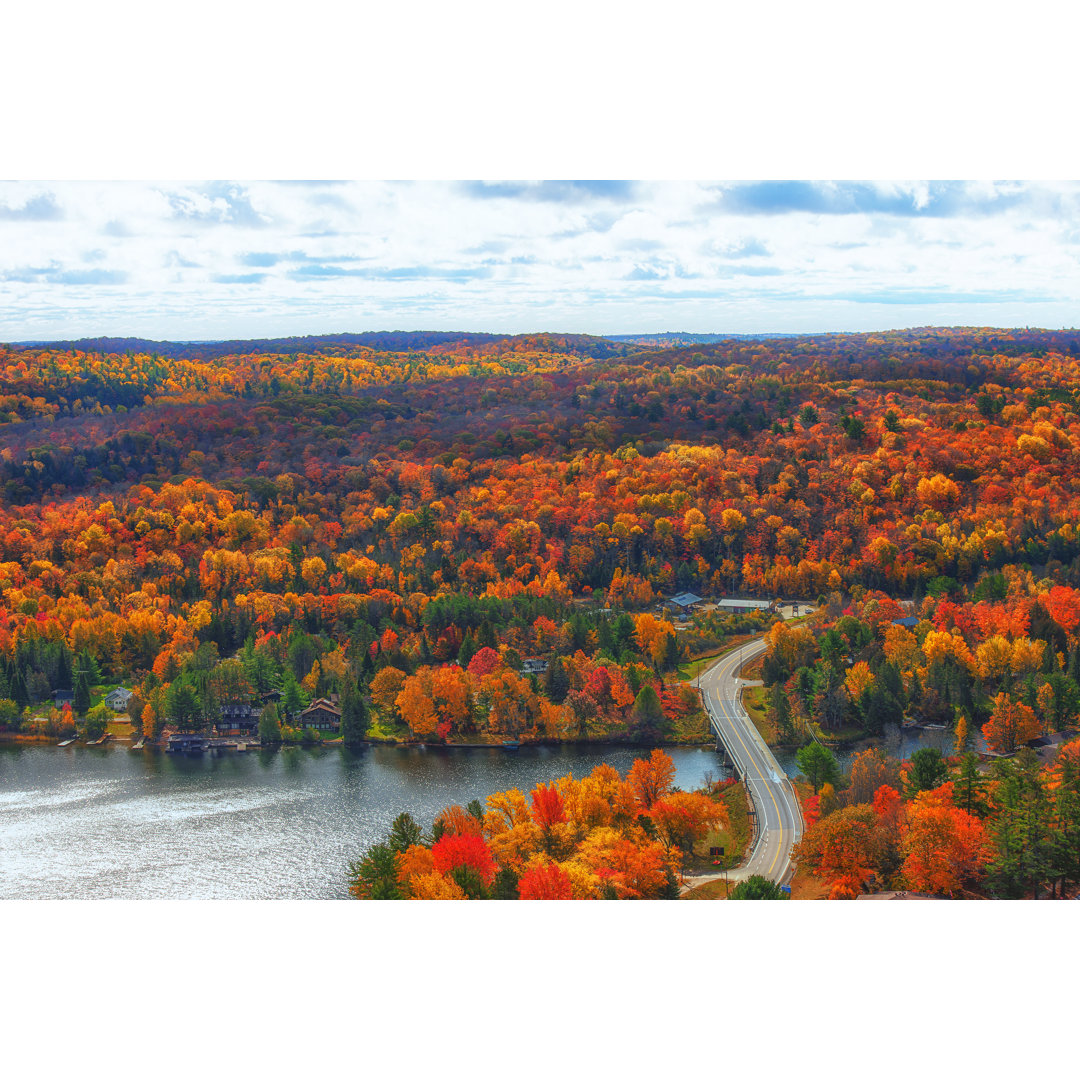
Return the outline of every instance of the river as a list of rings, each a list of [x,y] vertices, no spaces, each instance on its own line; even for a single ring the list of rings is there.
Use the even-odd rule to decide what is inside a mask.
[[[114,747],[73,747],[0,745],[0,898],[233,899],[333,899],[346,897],[346,864],[384,837],[395,815],[407,809],[426,830],[442,808],[513,787],[523,790],[570,773],[582,777],[603,761],[626,773],[635,757],[648,755],[623,746],[521,748],[517,751],[372,747],[355,753],[341,748],[286,748],[278,751],[214,752],[192,757]],[[700,786],[707,772],[720,777],[719,758],[710,748],[669,747],[676,766],[676,783],[685,790]]]

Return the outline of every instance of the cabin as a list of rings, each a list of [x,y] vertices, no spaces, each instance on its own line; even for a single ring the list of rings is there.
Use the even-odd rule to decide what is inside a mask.
[[[122,712],[126,710],[129,702],[133,695],[133,691],[122,686],[111,691],[105,696],[104,703],[115,712]]]
[[[247,703],[242,704],[230,703],[221,705],[220,716],[217,726],[220,730],[242,732],[254,732],[258,726],[261,710]]]
[[[537,658],[528,658],[523,661],[520,671],[521,676],[538,675],[545,673],[548,667],[548,661]]]
[[[318,731],[339,732],[341,723],[341,709],[328,698],[317,698],[307,709],[300,713],[297,719],[299,724],[304,727],[310,727]]]

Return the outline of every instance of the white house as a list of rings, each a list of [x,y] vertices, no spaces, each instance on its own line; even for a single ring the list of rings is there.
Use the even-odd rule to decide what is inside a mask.
[[[114,712],[123,712],[127,707],[129,700],[133,695],[133,691],[122,687],[115,689],[105,696],[104,703],[110,707]]]

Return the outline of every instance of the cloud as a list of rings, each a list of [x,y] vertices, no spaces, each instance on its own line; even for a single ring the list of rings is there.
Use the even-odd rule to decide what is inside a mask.
[[[29,198],[21,207],[14,207],[0,204],[0,220],[7,221],[58,221],[63,219],[65,215],[51,193],[46,193]]]
[[[114,237],[123,238],[131,237],[133,234],[123,222],[117,219],[107,221],[102,230],[103,234]]]
[[[1052,302],[1061,298],[1040,293],[1004,290],[964,291],[916,289],[885,289],[880,291],[847,292],[825,295],[807,294],[796,298],[802,300],[841,300],[850,302],[899,305],[912,304],[991,304],[1017,302],[1032,303]]]
[[[250,273],[248,274],[224,274],[214,275],[211,279],[213,282],[221,284],[260,284],[268,275],[264,273]]]
[[[365,268],[351,269],[335,265],[314,263],[300,266],[289,272],[289,276],[295,279],[308,279],[353,277],[374,280],[469,280],[489,277],[491,272],[488,266],[455,269],[421,266],[386,268]]]
[[[867,183],[820,183],[797,181],[770,181],[726,187],[718,191],[719,198],[705,205],[703,211],[750,215],[776,215],[794,213],[829,215],[867,214],[907,217],[950,217],[983,216],[1005,212],[1023,205],[1057,204],[1057,197],[1047,192],[1025,191],[1019,189],[977,188],[959,182],[939,182],[902,189],[885,187]]]
[[[77,285],[104,285],[123,284],[127,282],[129,275],[122,271],[98,269],[64,271],[50,276],[49,280],[58,284]]]
[[[199,268],[201,264],[187,259],[175,250],[170,250],[166,256],[164,263],[166,267],[189,268]]]
[[[256,211],[246,190],[238,184],[223,182],[216,182],[195,190],[192,194],[166,193],[175,219],[205,226],[234,226],[261,228],[271,224],[270,219]]]
[[[598,200],[626,202],[632,199],[635,193],[635,183],[623,180],[549,180],[537,182],[496,182],[470,181],[461,183],[458,190],[473,199],[492,199],[503,198],[542,202],[577,204]]]
[[[243,265],[254,267],[271,267],[277,264],[283,258],[279,254],[268,252],[250,252],[239,256],[237,261]]]

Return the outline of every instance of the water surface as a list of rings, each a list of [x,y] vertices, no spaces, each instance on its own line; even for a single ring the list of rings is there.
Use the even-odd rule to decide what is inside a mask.
[[[571,773],[580,777],[605,761],[625,775],[635,758],[649,753],[620,746],[527,748],[517,751],[457,749],[428,750],[373,747],[355,753],[341,748],[289,749],[240,753],[228,751],[189,756],[114,747],[0,746],[0,898],[243,899],[345,898],[346,864],[382,838],[396,814],[407,809],[426,830],[440,809],[515,786],[526,792],[537,783]],[[667,748],[676,765],[676,783],[687,790],[701,785],[707,771],[720,776],[719,758],[711,749]]]

